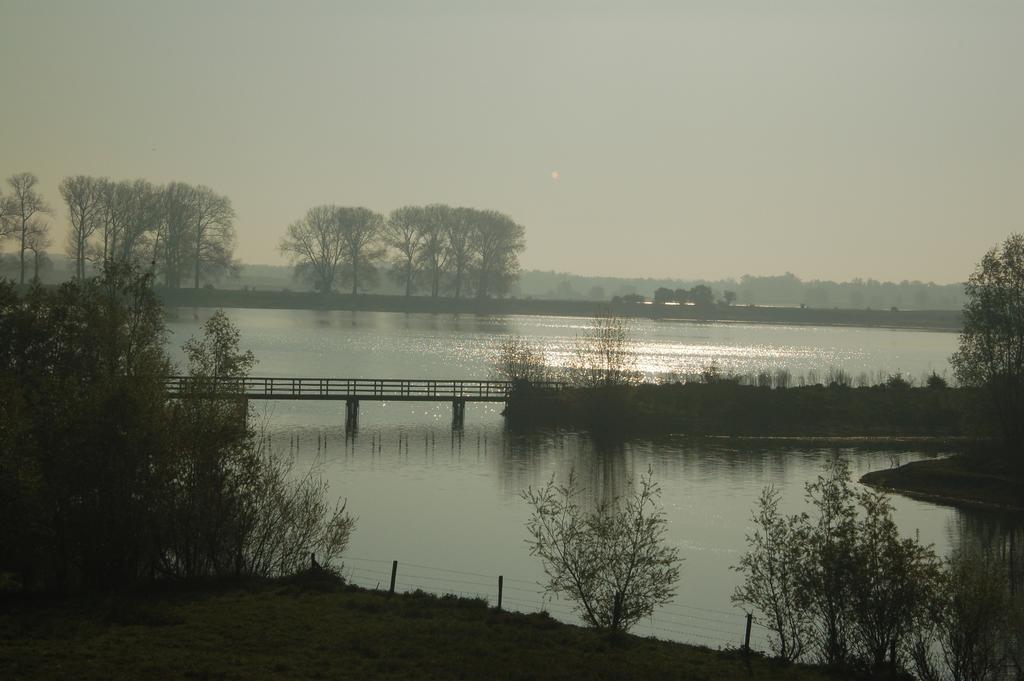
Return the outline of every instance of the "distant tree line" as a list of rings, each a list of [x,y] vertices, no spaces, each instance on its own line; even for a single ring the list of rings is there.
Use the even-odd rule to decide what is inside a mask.
[[[353,294],[368,290],[379,282],[378,264],[384,261],[387,275],[400,285],[406,297],[421,290],[435,298],[445,292],[456,298],[473,295],[482,298],[505,295],[519,273],[519,256],[525,247],[525,229],[507,216],[497,211],[433,204],[425,206],[407,206],[395,210],[387,217],[365,208],[324,205],[311,208],[304,217],[289,225],[280,245],[281,252],[289,257],[295,269],[295,275],[310,282],[315,290],[328,293],[343,285]]]
[[[804,305],[811,308],[890,309],[960,309],[966,300],[962,283],[940,284],[908,280],[893,282],[857,278],[844,282],[821,280],[802,280],[791,273],[775,276],[761,276],[745,275],[737,279],[703,280],[582,276],[564,272],[526,270],[520,276],[519,295],[543,298],[570,300],[609,300],[616,296],[623,300],[634,295],[638,301],[657,298],[657,290],[666,289],[673,292],[705,286],[711,289],[713,299],[725,300],[726,292],[735,292],[735,304],[794,306]]]
[[[166,287],[176,288],[189,284],[196,288],[236,272],[239,266],[234,257],[235,239],[235,214],[230,199],[207,187],[175,182],[160,186],[141,180],[113,180],[103,177],[79,175],[64,178],[59,185],[59,192],[68,216],[66,252],[74,264],[75,278],[83,279],[91,268],[110,263],[142,264],[159,275]],[[18,173],[8,178],[9,195],[0,194],[0,240],[14,240],[18,253],[18,282],[24,285],[29,265],[26,261],[31,256],[32,280],[37,279],[41,258],[52,244],[47,216],[53,216],[53,209],[40,193],[36,176],[30,173]]]
[[[699,283],[691,289],[680,288],[673,291],[665,287],[659,288],[654,292],[654,304],[674,303],[681,304],[691,304],[701,308],[709,308],[715,305],[715,298],[714,293],[710,287]],[[732,291],[724,291],[721,302],[726,305],[731,305],[736,299],[736,293]]]

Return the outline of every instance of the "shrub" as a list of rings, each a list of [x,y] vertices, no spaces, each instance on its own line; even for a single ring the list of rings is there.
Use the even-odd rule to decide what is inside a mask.
[[[521,337],[508,336],[497,342],[492,350],[491,365],[494,371],[503,379],[517,383],[534,384],[543,382],[551,379],[551,372],[547,365],[546,354],[540,345],[532,343]]]
[[[747,537],[749,547],[736,569],[744,574],[744,583],[735,591],[734,601],[753,607],[774,635],[772,643],[775,654],[788,661],[799,660],[807,651],[815,650],[820,661],[837,668],[855,667],[898,670],[909,647],[909,633],[933,614],[931,595],[941,582],[940,565],[931,548],[899,536],[887,496],[870,491],[856,492],[849,483],[849,466],[843,458],[835,458],[815,481],[806,485],[806,497],[817,513],[782,517],[778,512],[779,494],[770,488],[763,492],[753,517],[755,531]]]
[[[636,368],[636,359],[630,336],[629,320],[609,314],[596,316],[592,321],[591,329],[586,335],[577,336],[569,366],[569,374],[570,382],[579,387],[616,387],[635,384],[641,380],[641,374]]]
[[[658,502],[660,491],[650,470],[639,480],[639,487],[630,497],[599,501],[591,512],[580,506],[581,491],[573,472],[565,485],[556,485],[553,478],[544,488],[528,488],[522,495],[534,510],[527,524],[531,555],[540,557],[548,582],[545,589],[549,593],[564,594],[576,603],[576,610],[588,625],[615,632],[627,630],[639,620],[652,614],[655,607],[671,601],[679,574],[678,549],[665,545],[667,519]]]
[[[343,548],[353,525],[342,505],[333,507],[326,502],[326,486],[311,472],[305,477],[293,477],[290,464],[264,450],[249,423],[238,381],[252,365],[252,355],[238,350],[238,332],[221,312],[209,320],[203,337],[187,344],[192,392],[181,399],[168,399],[164,379],[171,371],[165,348],[164,310],[151,289],[151,277],[113,264],[99,278],[66,283],[54,291],[35,287],[22,298],[8,285],[0,284],[0,512],[0,574],[24,589],[118,588],[159,576],[277,575],[305,565],[312,549],[328,559]]]
[[[799,566],[805,561],[804,520],[802,516],[784,517],[777,511],[782,495],[775,489],[767,486],[762,492],[751,519],[755,530],[747,536],[748,551],[732,569],[744,573],[744,583],[737,587],[732,597],[733,602],[754,608],[763,614],[773,635],[768,639],[774,655],[787,662],[793,662],[801,658],[811,641],[811,625],[808,594],[802,582]]]
[[[999,678],[1014,650],[1011,598],[1008,592],[1006,570],[998,561],[972,547],[956,551],[948,562],[942,586],[935,594],[936,615],[919,623],[910,649],[918,676],[926,681],[960,680],[982,680]]]
[[[304,568],[313,552],[327,565],[344,550],[355,523],[341,502],[332,508],[326,500],[327,484],[312,468],[303,476],[296,475],[292,462],[272,450],[265,434],[258,437],[249,419],[242,384],[254,362],[252,353],[239,351],[240,334],[223,312],[218,310],[203,326],[203,335],[184,344],[188,363],[190,393],[171,404],[176,453],[168,473],[170,479],[163,496],[166,540],[160,555],[160,571],[179,578],[238,576],[272,577],[290,574]]]

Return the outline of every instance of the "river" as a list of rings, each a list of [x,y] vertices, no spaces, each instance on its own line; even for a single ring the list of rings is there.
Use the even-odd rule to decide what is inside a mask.
[[[719,647],[739,644],[743,633],[744,615],[729,599],[741,576],[731,569],[745,549],[750,513],[763,486],[773,485],[783,492],[785,512],[803,510],[803,488],[837,452],[849,457],[855,478],[868,471],[931,456],[915,451],[890,452],[712,444],[673,437],[600,446],[585,433],[556,430],[517,436],[506,431],[497,406],[468,404],[463,432],[451,432],[451,405],[434,403],[363,403],[358,434],[350,438],[344,432],[344,404],[336,402],[274,402],[254,406],[276,449],[295,456],[300,471],[315,467],[359,521],[344,560],[345,574],[358,585],[387,588],[393,559],[399,561],[397,588],[481,595],[496,601],[497,575],[504,575],[504,605],[528,611],[544,607],[561,620],[576,621],[570,602],[546,599],[537,584],[544,576],[538,561],[529,555],[524,526],[530,510],[521,497],[523,489],[576,473],[592,495],[622,495],[636,477],[650,469],[661,486],[670,542],[679,548],[683,562],[676,600],[636,627],[634,632]],[[550,317],[455,317],[450,315],[233,309],[227,311],[259,362],[253,375],[316,377],[415,378],[488,378],[488,360],[497,336],[522,335],[544,345],[554,366],[567,362],[575,336],[587,332],[586,319]],[[672,374],[693,374],[713,363],[723,371],[741,373],[786,369],[798,376],[840,367],[854,376],[899,371],[914,378],[933,372],[949,375],[949,356],[956,348],[957,334],[905,330],[636,321],[632,327],[638,366],[651,381]],[[962,540],[999,540],[1024,528],[1021,517],[1001,513],[959,510],[897,496],[893,500],[900,529],[946,554]],[[170,322],[172,354],[180,360],[180,345],[196,332],[212,310],[179,310]],[[753,646],[764,650],[766,631],[755,626]]]

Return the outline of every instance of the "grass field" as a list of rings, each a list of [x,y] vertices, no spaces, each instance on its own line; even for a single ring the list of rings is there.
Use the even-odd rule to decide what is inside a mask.
[[[414,679],[708,679],[833,679],[817,668],[782,666],[755,656],[748,667],[739,651],[715,651],[681,644],[629,636],[612,639],[594,631],[559,623],[543,614],[501,613],[482,601],[414,594],[393,596],[344,586],[328,578],[303,578],[278,582],[186,589],[103,598],[85,597],[61,601],[0,603],[0,679]]]

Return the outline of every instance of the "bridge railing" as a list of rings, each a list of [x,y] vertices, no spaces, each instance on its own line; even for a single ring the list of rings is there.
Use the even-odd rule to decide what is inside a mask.
[[[458,399],[481,400],[506,400],[511,394],[515,385],[509,381],[468,380],[327,378],[263,377],[196,379],[185,376],[171,376],[166,379],[167,393],[173,396],[195,393],[235,393],[257,398],[280,398],[341,399],[348,398],[425,400]],[[559,389],[564,385],[555,381],[532,385],[541,389]]]

